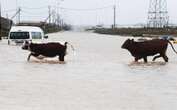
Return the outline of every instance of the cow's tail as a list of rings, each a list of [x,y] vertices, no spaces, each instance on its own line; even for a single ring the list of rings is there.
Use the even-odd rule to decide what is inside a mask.
[[[75,51],[74,46],[67,42],[65,42],[64,46],[67,47],[67,45],[70,45],[72,50]]]
[[[172,43],[168,40],[168,42],[171,46],[174,52],[177,54],[177,52],[174,47]]]

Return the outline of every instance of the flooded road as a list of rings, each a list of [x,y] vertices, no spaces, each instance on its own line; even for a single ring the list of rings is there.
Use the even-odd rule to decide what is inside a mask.
[[[40,61],[32,57],[30,62],[27,62],[28,51],[22,50],[20,46],[8,46],[6,41],[0,42],[0,110],[177,110],[177,56],[169,46],[167,54],[169,58],[169,63],[164,63],[163,59],[159,59],[155,62],[151,62],[152,57],[148,58],[150,62],[147,64],[141,63],[133,63],[133,58],[129,53],[129,52],[120,48],[126,38],[108,35],[101,35],[92,33],[66,32],[49,34],[49,41],[61,41],[63,42],[68,41],[76,48],[74,53],[69,46],[65,64],[60,64],[57,58],[47,59]],[[175,46],[176,50],[177,46]]]

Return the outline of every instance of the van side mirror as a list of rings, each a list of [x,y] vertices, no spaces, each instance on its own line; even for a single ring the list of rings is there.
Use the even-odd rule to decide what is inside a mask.
[[[48,36],[44,36],[45,39],[48,39]]]

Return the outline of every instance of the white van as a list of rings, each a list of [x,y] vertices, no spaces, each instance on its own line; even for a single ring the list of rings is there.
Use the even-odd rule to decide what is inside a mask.
[[[16,44],[21,43],[22,43],[27,40],[28,41],[32,41],[37,42],[35,41],[39,42],[37,41],[41,42],[41,41],[45,39],[43,38],[48,38],[48,36],[44,36],[44,32],[43,31],[40,27],[28,26],[13,26],[10,30],[8,37],[8,45],[12,44],[11,43],[11,42],[15,42]]]

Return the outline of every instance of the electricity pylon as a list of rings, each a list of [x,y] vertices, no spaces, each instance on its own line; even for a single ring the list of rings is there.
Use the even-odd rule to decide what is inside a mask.
[[[146,26],[153,28],[160,28],[167,27],[169,22],[169,18],[167,8],[167,1],[165,0],[150,0],[150,2],[148,14],[148,25]]]

